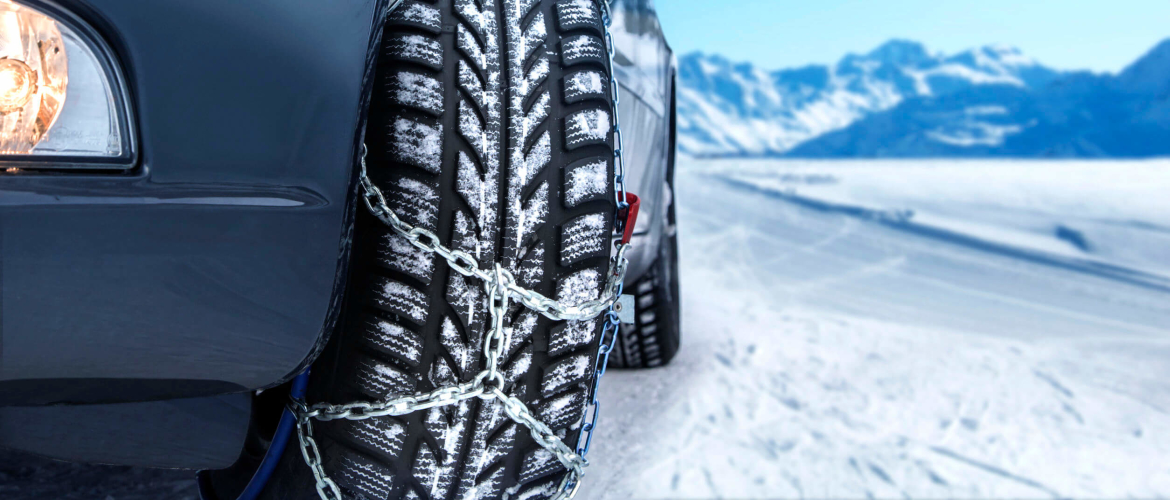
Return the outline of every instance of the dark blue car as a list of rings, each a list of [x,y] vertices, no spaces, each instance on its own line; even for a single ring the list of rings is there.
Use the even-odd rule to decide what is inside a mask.
[[[674,63],[650,0],[106,0],[0,0],[0,447],[73,461],[201,470],[200,491],[209,498],[565,498],[578,483],[576,467],[592,423],[594,381],[608,354],[611,367],[652,367],[668,362],[678,348],[677,250],[672,190],[674,150]],[[615,249],[629,240],[624,276]]]

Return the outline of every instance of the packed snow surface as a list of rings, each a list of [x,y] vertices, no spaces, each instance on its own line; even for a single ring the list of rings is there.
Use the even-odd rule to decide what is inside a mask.
[[[705,171],[733,184],[752,186],[767,193],[822,208],[901,222],[916,228],[934,229],[1022,251],[1030,250],[1125,267],[1131,270],[1170,276],[1170,197],[1166,190],[1170,183],[1170,160],[1135,163],[1004,161],[894,161],[797,161],[781,163],[729,161],[705,162]]]
[[[610,371],[603,380],[601,420],[581,498],[833,498],[1153,497],[1170,493],[1170,322],[1170,287],[1165,280],[1170,216],[1163,194],[1170,189],[1170,162],[1026,163],[962,162],[680,162],[677,179],[683,310],[683,346],[671,366],[648,371]]]

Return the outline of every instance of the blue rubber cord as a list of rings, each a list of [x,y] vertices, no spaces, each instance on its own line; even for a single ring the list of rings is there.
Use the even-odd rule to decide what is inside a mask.
[[[282,414],[271,443],[258,468],[237,500],[255,500],[264,489],[276,468],[292,434],[297,420],[291,410],[286,407]],[[306,370],[293,379],[290,394],[291,398],[303,399],[308,382],[309,370]],[[201,485],[200,494],[203,499],[207,500],[211,498]]]
[[[255,500],[267,484],[279,461],[286,447],[295,426],[297,418],[287,406],[283,412],[271,444],[255,474],[238,498],[238,500]],[[295,399],[303,399],[308,380],[309,371],[305,370],[294,379],[291,387],[290,396]]]

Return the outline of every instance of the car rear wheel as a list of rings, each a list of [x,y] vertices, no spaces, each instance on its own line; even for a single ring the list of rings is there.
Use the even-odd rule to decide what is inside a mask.
[[[367,135],[369,176],[386,194],[388,205],[407,223],[436,232],[446,246],[471,253],[484,267],[499,262],[525,287],[569,305],[600,297],[610,256],[614,211],[610,81],[603,25],[596,2],[568,0],[433,0],[404,2],[391,16],[383,38]],[[442,258],[421,251],[359,208],[354,245],[354,268],[339,330],[313,369],[308,401],[340,403],[391,399],[472,380],[484,365],[482,340],[489,319],[482,283],[453,271]],[[396,417],[312,422],[327,473],[347,494],[359,498],[546,498],[552,496],[566,469],[534,441],[527,430],[506,417],[499,400],[471,400]],[[601,332],[601,320],[556,322],[514,304],[507,317],[513,338],[500,362],[508,380],[504,391],[522,400],[572,448],[577,442]],[[315,497],[310,474],[294,444],[285,455],[284,472],[300,477],[269,488],[272,498]]]
[[[680,340],[679,276],[677,235],[672,232],[662,240],[659,255],[648,271],[636,281],[632,289],[626,288],[625,293],[634,295],[636,308],[635,323],[621,325],[616,345],[610,356],[609,366],[615,368],[652,368],[668,364],[678,351]]]

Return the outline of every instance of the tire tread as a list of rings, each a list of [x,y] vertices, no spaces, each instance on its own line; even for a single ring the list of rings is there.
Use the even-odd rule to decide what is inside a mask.
[[[525,286],[567,304],[600,296],[613,221],[612,186],[612,138],[607,129],[582,129],[581,117],[607,117],[612,111],[608,97],[570,91],[558,51],[566,37],[590,36],[600,42],[600,13],[579,11],[579,0],[409,0],[388,18],[371,106],[368,161],[371,179],[384,190],[389,205],[404,221],[436,232],[448,247],[469,252],[484,266],[498,261]],[[359,215],[355,270],[346,314],[333,361],[319,363],[327,374],[314,378],[309,394],[334,402],[391,398],[470,380],[482,367],[482,336],[488,322],[482,285],[451,270],[445,261],[418,250],[365,214]],[[500,403],[475,399],[394,418],[314,423],[324,451],[326,469],[348,494],[361,498],[548,498],[565,468],[504,414]],[[600,321],[555,322],[513,304],[507,319],[515,331],[501,365],[509,393],[522,399],[572,447],[576,441],[600,331]],[[597,73],[608,79],[606,66],[574,68],[573,74]],[[569,130],[594,134],[588,142],[565,135]]]

